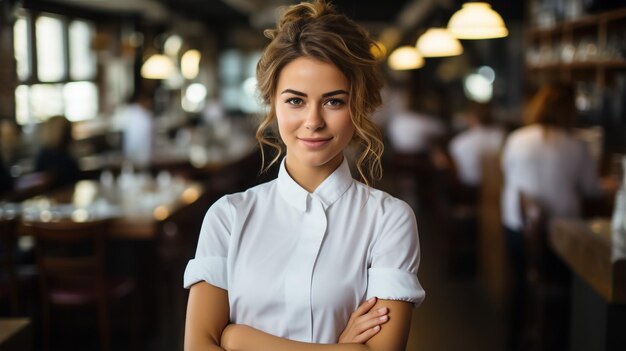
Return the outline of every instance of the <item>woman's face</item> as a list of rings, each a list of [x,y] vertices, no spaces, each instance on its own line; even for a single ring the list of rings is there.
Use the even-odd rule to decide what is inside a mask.
[[[275,108],[280,135],[287,148],[286,161],[289,171],[325,171],[329,174],[337,168],[343,159],[342,152],[351,140],[355,130],[350,117],[349,101],[350,85],[348,80],[336,66],[307,57],[300,57],[286,65],[280,72],[275,99]]]

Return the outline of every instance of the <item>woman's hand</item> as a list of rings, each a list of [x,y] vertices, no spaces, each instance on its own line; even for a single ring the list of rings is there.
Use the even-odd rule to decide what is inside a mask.
[[[366,342],[380,331],[381,325],[388,321],[388,309],[384,307],[374,310],[371,309],[376,303],[377,298],[374,297],[361,304],[357,310],[351,314],[351,316],[346,327],[339,338],[339,343],[357,343],[362,344]]]

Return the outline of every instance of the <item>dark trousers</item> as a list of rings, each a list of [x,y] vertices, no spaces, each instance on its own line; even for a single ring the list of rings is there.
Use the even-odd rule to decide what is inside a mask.
[[[521,231],[504,227],[505,237],[505,242],[512,275],[511,283],[511,299],[509,303],[509,341],[508,345],[510,350],[524,350],[525,321],[526,299],[525,267],[526,263],[524,248],[524,239]]]

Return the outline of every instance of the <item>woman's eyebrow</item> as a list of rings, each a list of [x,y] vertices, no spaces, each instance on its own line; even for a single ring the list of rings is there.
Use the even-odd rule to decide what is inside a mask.
[[[297,91],[292,89],[286,89],[280,93],[283,94],[288,93],[292,93],[292,94],[304,97],[307,97],[307,94],[302,92]]]
[[[344,90],[336,90],[326,93],[322,94],[322,97],[328,97],[341,94],[345,94],[348,95],[348,92]]]
[[[345,94],[348,95],[348,92],[344,90],[341,89],[333,91],[322,94],[323,99],[324,98],[332,96],[341,94]],[[300,96],[305,97],[309,96],[306,93],[298,91],[291,89],[286,89],[281,92],[281,94],[289,93]]]

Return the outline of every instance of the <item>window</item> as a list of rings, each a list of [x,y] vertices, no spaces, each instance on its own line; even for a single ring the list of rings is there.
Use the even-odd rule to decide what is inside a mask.
[[[94,25],[90,22],[80,19],[69,19],[61,15],[38,13],[32,12],[19,15],[14,25],[14,53],[17,65],[17,76],[20,82],[15,91],[16,107],[16,119],[19,124],[39,123],[55,115],[65,115],[71,122],[95,118],[98,113],[98,88],[96,83],[97,67],[96,55],[91,46],[92,38],[95,32]]]
[[[40,82],[55,82],[63,80],[66,74],[65,67],[64,42],[63,23],[61,19],[49,16],[40,16],[36,21],[36,43],[37,61],[38,77]]]
[[[219,61],[219,69],[221,84],[221,100],[226,110],[233,111],[240,111],[253,114],[262,111],[263,107],[257,94],[256,81],[256,65],[261,56],[261,52],[257,51],[245,54],[238,50],[234,49],[230,49],[221,54]]]
[[[31,74],[30,58],[29,42],[28,38],[29,38],[28,32],[29,28],[29,17],[24,16],[17,19],[14,28],[14,54],[17,66],[17,78],[22,81],[29,79]]]

